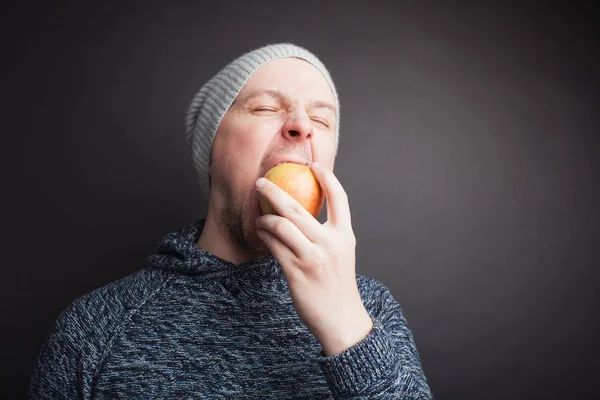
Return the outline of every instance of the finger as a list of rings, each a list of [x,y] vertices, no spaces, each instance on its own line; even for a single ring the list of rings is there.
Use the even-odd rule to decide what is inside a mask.
[[[266,230],[274,236],[292,251],[296,258],[301,259],[310,249],[313,244],[300,230],[300,229],[289,220],[283,217],[271,214],[267,214],[256,219],[256,227]]]
[[[291,221],[300,231],[309,240],[314,243],[322,243],[325,238],[323,236],[322,224],[316,219],[297,201],[290,195],[274,183],[265,178],[258,179],[256,188],[261,196],[270,202],[278,215]],[[264,182],[264,186],[260,187],[259,182]]]
[[[257,228],[257,234],[271,253],[283,268],[283,265],[288,265],[289,262],[296,257],[292,250],[273,234],[266,230],[261,228]]]
[[[335,226],[351,228],[351,214],[347,194],[339,181],[332,171],[318,163],[314,163],[310,166],[313,172],[319,182],[327,200],[327,219]]]

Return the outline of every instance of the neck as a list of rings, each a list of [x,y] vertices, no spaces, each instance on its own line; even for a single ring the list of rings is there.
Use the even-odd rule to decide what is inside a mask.
[[[197,245],[204,250],[222,259],[237,265],[268,256],[269,252],[263,252],[252,248],[245,244],[243,238],[236,236],[228,226],[226,222],[221,220],[218,216],[222,215],[221,211],[209,205],[208,211],[204,226],[197,242]]]

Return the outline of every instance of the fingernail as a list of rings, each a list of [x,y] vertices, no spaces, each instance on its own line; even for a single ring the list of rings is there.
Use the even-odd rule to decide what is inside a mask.
[[[312,162],[312,166],[315,168],[318,168],[322,166],[323,165],[318,162],[314,162],[313,164]]]
[[[256,182],[256,188],[260,189],[264,187],[266,184],[266,178],[259,178]]]

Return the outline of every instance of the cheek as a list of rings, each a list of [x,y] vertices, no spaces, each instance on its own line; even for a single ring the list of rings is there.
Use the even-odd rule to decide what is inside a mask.
[[[268,135],[263,124],[262,127],[255,123],[248,121],[231,122],[222,125],[218,132],[213,145],[213,159],[214,163],[220,166],[220,169],[231,177],[239,175],[245,178],[251,178],[259,169],[261,160],[269,146],[271,139]]]
[[[313,160],[318,161],[326,167],[330,169],[333,169],[335,158],[335,148],[336,144],[335,141],[328,138],[324,138],[320,140],[313,141],[311,150],[313,155]]]
[[[237,115],[234,113],[225,115],[218,130],[213,143],[213,150],[215,158],[221,157],[226,159],[239,154],[240,149],[248,145],[249,140],[252,137],[251,132],[252,128],[246,124],[243,123]]]
[[[263,124],[262,126],[257,124],[249,124],[245,126],[237,128],[235,135],[230,136],[230,148],[235,150],[235,157],[237,157],[241,160],[245,160],[251,163],[253,160],[258,165],[261,159],[268,148],[273,138],[272,135],[268,135],[268,128]]]

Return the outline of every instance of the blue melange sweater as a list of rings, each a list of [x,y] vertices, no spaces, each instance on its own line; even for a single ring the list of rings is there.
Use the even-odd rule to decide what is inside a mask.
[[[296,313],[280,266],[273,257],[238,265],[227,262],[196,246],[204,221],[199,220],[163,237],[156,254],[149,256],[141,270],[76,299],[61,314],[43,346],[30,384],[29,397],[33,399],[242,399],[431,399],[432,395],[424,376],[415,344],[400,307],[386,287],[374,279],[357,274],[357,283],[365,306],[374,321],[374,327],[367,337],[341,354],[326,357],[316,339],[301,323]]]

